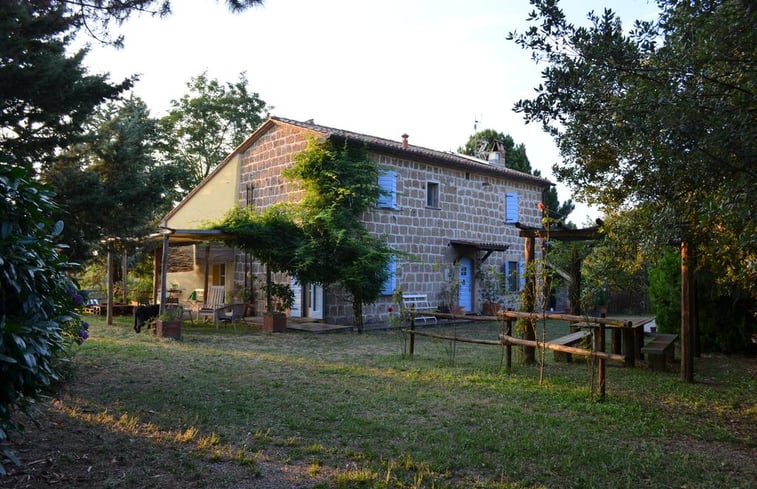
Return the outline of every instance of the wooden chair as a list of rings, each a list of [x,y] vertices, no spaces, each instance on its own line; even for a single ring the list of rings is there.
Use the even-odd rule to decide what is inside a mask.
[[[205,319],[212,318],[217,327],[221,311],[225,308],[225,286],[210,286],[208,292],[205,304],[198,310],[197,315],[198,319],[202,318]]]
[[[244,316],[247,305],[242,303],[226,305],[218,311],[218,313],[215,317],[216,328],[220,321],[226,322],[227,321],[231,323],[232,327],[235,327],[236,323],[244,321]]]

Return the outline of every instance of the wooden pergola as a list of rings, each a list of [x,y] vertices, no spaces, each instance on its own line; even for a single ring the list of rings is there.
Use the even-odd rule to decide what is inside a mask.
[[[681,361],[680,375],[682,380],[688,382],[693,382],[694,378],[693,370],[695,325],[695,282],[693,268],[694,258],[690,243],[685,238],[680,241],[681,267],[681,327],[680,331]],[[519,236],[526,238],[525,251],[527,270],[534,270],[528,264],[532,265],[535,258],[535,238],[554,239],[560,241],[574,241],[595,240],[601,237],[600,227],[604,224],[601,220],[597,219],[597,226],[580,229],[550,229],[536,228],[516,223],[515,225],[520,231]],[[571,314],[580,315],[580,303],[575,310],[572,297],[580,297],[580,283],[581,261],[580,257],[574,255],[571,264],[571,287],[578,287],[571,291]],[[524,306],[528,312],[533,313],[535,308],[534,298],[532,294],[535,278],[532,271],[530,278],[527,271],[527,284],[524,299]],[[527,361],[534,361],[534,349],[526,349],[525,355]],[[536,338],[525,338],[530,341]]]
[[[538,228],[515,222],[515,227],[519,229],[519,236],[525,238],[526,284],[523,296],[523,304],[525,312],[535,313],[535,275],[533,266],[535,261],[535,242],[536,238],[564,241],[585,241],[596,240],[600,238],[600,228],[603,221],[597,220],[597,226],[580,229],[569,229],[565,228],[551,229]],[[580,305],[581,269],[582,258],[574,254],[571,259],[569,292],[570,300],[570,314],[577,316],[581,314]],[[524,347],[525,362],[535,362],[535,349],[531,347]],[[531,341],[535,340],[535,332],[526,329],[525,339]]]
[[[168,256],[170,244],[186,245],[204,243],[212,241],[222,241],[230,236],[219,230],[214,229],[204,230],[186,230],[163,228],[159,232],[143,238],[107,238],[104,242],[107,247],[107,301],[108,305],[106,313],[108,326],[113,324],[113,308],[114,293],[113,289],[114,267],[112,253],[115,245],[130,242],[155,241],[159,240],[163,244],[155,249],[153,275],[153,301],[157,301],[158,289],[158,284],[165,284],[167,280],[168,266]],[[167,296],[167,290],[166,286],[160,286],[160,314],[164,313]],[[207,295],[209,273],[208,266],[209,246],[206,250],[205,270],[204,275],[205,279],[204,288]],[[124,248],[122,259],[124,285],[127,272],[127,255]],[[127,292],[125,284],[123,290],[124,301],[126,301]]]
[[[231,236],[217,229],[199,230],[162,228],[158,234],[154,235],[154,239],[162,239],[161,253],[162,252],[160,261],[157,260],[157,249],[154,264],[153,297],[157,297],[157,275],[160,274],[160,284],[166,284],[167,280],[169,247],[171,243],[185,245],[204,243],[211,241],[223,241]],[[206,254],[204,276],[204,297],[207,297],[209,274],[209,253],[210,247],[206,246]],[[161,315],[164,311],[167,297],[167,288],[161,285],[160,309]],[[158,273],[158,263],[160,263],[160,270]]]

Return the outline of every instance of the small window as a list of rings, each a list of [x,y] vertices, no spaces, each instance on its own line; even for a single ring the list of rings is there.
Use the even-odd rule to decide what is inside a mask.
[[[378,185],[380,189],[380,193],[377,204],[377,207],[381,208],[396,209],[396,186],[397,174],[395,171],[385,170],[386,171],[381,171],[378,177]]]
[[[504,264],[504,271],[506,290],[508,292],[515,292],[520,290],[520,267],[518,261],[509,261]]]
[[[226,285],[226,263],[221,263],[212,265],[212,276],[211,285]]]
[[[427,182],[426,187],[427,200],[426,205],[431,208],[439,208],[439,184],[436,182]]]

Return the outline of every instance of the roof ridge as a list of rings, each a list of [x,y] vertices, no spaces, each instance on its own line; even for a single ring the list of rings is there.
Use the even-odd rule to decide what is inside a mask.
[[[355,132],[314,123],[312,119],[304,122],[282,117],[270,115],[270,119],[281,123],[288,124],[322,133],[333,137],[358,140],[370,145],[378,146],[389,150],[433,159],[485,171],[493,171],[520,180],[527,180],[547,185],[553,185],[553,183],[544,177],[533,175],[502,166],[495,166],[487,161],[472,156],[450,151],[441,151],[410,144],[406,146],[402,142],[384,138]]]

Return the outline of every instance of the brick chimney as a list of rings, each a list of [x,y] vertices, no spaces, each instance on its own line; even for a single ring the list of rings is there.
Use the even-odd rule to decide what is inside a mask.
[[[409,135],[406,133],[405,133],[401,136],[402,138],[402,147],[403,149],[407,149],[409,145],[408,141]]]
[[[493,149],[488,156],[488,162],[494,166],[503,167],[505,166],[505,161],[506,151],[503,144],[502,145],[499,141],[495,141]]]

